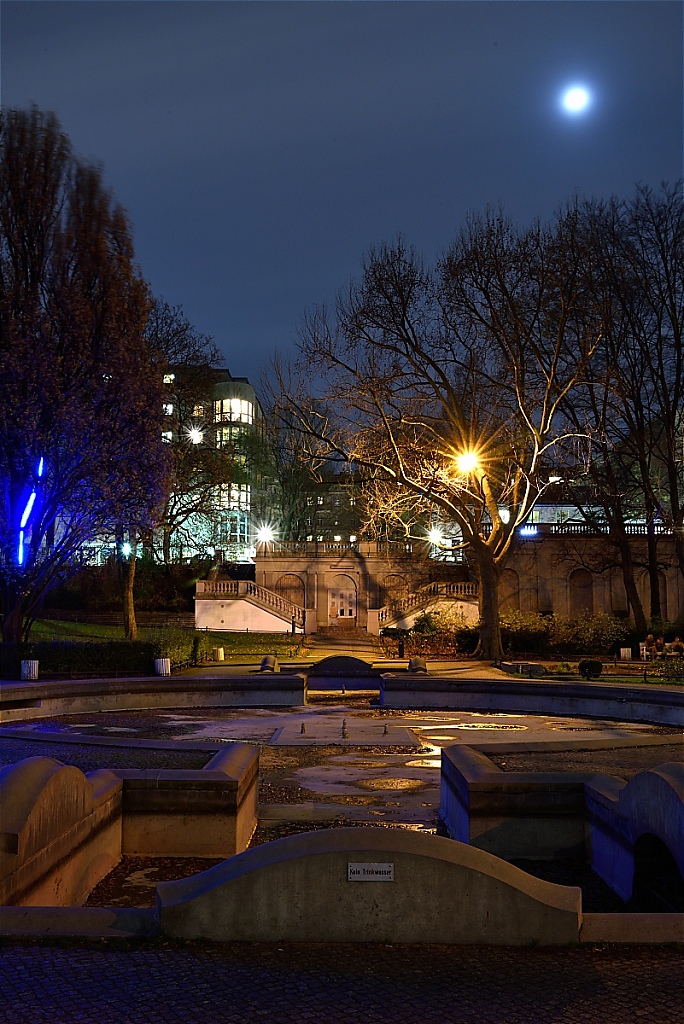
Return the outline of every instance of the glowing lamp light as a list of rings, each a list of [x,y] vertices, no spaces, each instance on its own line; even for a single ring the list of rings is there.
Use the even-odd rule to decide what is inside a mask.
[[[19,531],[19,536],[17,557],[17,561],[19,565],[23,565],[24,559],[24,533],[23,529]]]
[[[203,439],[203,432],[200,428],[196,427],[192,427],[187,430],[188,438],[193,445],[196,445],[201,443]]]
[[[456,465],[460,473],[464,475],[468,475],[474,471],[479,467],[479,458],[476,452],[472,451],[466,451],[456,458]]]
[[[121,547],[121,552],[124,557],[129,557],[132,553],[132,545],[128,542],[124,542]]]
[[[45,458],[41,457],[38,464],[37,471],[37,475],[40,479],[42,477],[44,469],[44,459]]]
[[[565,111],[572,115],[576,115],[585,111],[589,106],[591,102],[591,96],[587,88],[581,85],[575,85],[570,87],[563,93],[562,100],[562,105]]]
[[[268,544],[274,540],[275,534],[271,526],[267,525],[262,525],[257,532],[257,543]]]
[[[431,543],[435,545],[440,545],[443,539],[443,534],[438,528],[434,528],[429,531],[428,537]]]
[[[521,527],[520,532],[521,536],[534,536],[538,534],[538,529],[536,525],[528,524]]]

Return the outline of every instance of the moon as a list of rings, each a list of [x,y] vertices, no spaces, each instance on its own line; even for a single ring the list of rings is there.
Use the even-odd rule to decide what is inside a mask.
[[[585,86],[576,84],[569,87],[563,92],[561,99],[562,106],[566,113],[573,115],[583,114],[591,104],[591,95],[589,91]]]

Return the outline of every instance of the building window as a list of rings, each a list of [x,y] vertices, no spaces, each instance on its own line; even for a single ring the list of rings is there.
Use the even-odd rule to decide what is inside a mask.
[[[172,403],[163,403],[163,412],[165,416],[172,416],[174,411],[174,407]]]
[[[254,408],[252,403],[242,399],[236,398],[218,400],[214,402],[214,417],[216,422],[233,422],[238,423],[253,424],[254,416]]]
[[[324,497],[320,494],[317,498],[317,503],[320,507],[324,504]]]
[[[233,484],[221,484],[219,488],[220,494],[220,501],[221,507],[228,509],[242,509],[249,510],[250,507],[251,489],[249,484]]]
[[[200,404],[196,404],[193,408],[193,414],[192,412],[193,417],[204,418],[204,407]]]
[[[172,384],[175,379],[175,373],[168,373],[163,375],[163,384]]]
[[[162,441],[168,443],[172,441],[173,436],[171,431],[163,431],[161,437],[162,435]]]

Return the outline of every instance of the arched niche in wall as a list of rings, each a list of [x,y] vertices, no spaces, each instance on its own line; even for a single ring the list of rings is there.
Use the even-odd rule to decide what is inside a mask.
[[[409,587],[405,578],[399,574],[394,573],[386,575],[380,585],[380,607],[398,605],[408,596],[409,591]]]
[[[344,574],[336,574],[332,579],[328,587],[328,608],[329,620],[331,624],[352,624],[356,622],[357,610],[357,590],[355,581],[351,576]]]
[[[667,583],[667,579],[665,573],[659,570],[658,576],[661,611],[661,618],[667,621],[668,617]]]
[[[306,607],[305,600],[305,582],[297,575],[290,572],[279,577],[275,584],[274,589],[277,594],[287,600],[301,607]]]
[[[520,581],[518,573],[514,569],[507,568],[502,572],[499,584],[499,603],[501,611],[518,611],[520,608]]]
[[[572,617],[594,613],[593,575],[587,569],[579,568],[572,572],[569,578],[570,596],[570,613]]]

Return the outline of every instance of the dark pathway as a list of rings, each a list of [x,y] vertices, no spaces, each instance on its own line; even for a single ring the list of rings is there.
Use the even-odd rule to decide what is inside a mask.
[[[11,942],[0,949],[0,1019],[5,1024],[267,1024],[417,1024],[631,1024],[682,1024],[681,984],[684,973],[684,952],[672,948],[620,947],[568,949],[515,949],[474,947],[257,944],[174,944],[77,943],[32,945]]]

